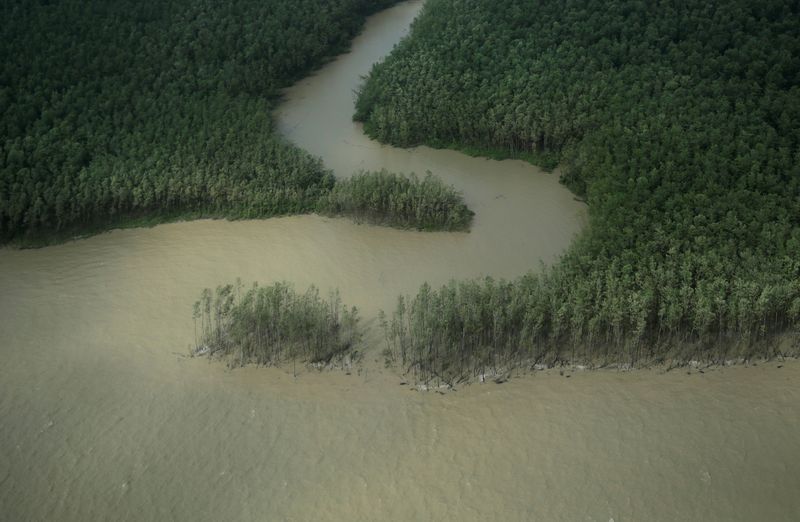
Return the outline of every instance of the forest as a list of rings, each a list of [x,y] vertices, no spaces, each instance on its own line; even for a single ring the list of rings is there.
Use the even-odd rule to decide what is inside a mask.
[[[332,189],[321,196],[317,208],[318,213],[334,216],[349,216],[358,221],[363,221],[400,228],[412,228],[420,230],[436,230],[459,231],[468,230],[474,213],[463,202],[462,195],[429,172],[421,180],[413,173],[408,177],[383,170],[376,172],[360,172],[347,179],[338,181]]]
[[[319,161],[277,136],[270,115],[280,90],[347,47],[368,14],[392,4],[395,0],[227,0],[223,2],[182,0],[63,1],[9,0],[0,5],[0,229],[0,242],[30,243],[118,226],[135,219],[165,220],[186,217],[252,218],[313,211],[321,193],[331,188],[335,180]]]
[[[205,289],[194,306],[193,313],[195,325],[195,347],[194,354],[226,359],[231,366],[242,366],[248,364],[272,365],[299,360],[312,363],[329,363],[335,358],[352,352],[361,338],[356,307],[349,309],[342,304],[338,291],[333,291],[327,300],[320,297],[318,289],[312,286],[304,293],[297,293],[289,283],[279,282],[266,286],[254,285],[246,291],[239,280],[234,284],[221,285],[214,290]]]
[[[357,94],[355,116],[370,136],[400,146],[427,144],[562,165],[562,181],[589,205],[590,226],[554,266],[511,281],[461,281],[403,298],[386,323],[391,356],[425,375],[463,374],[516,361],[610,360],[627,364],[673,357],[714,359],[779,349],[772,341],[800,329],[800,6],[797,2],[725,0],[719,2],[556,0],[428,0],[409,34],[383,62],[375,65]],[[90,2],[14,0],[0,4],[0,243],[32,244],[132,223],[195,217],[251,218],[317,212],[407,228],[465,230],[473,217],[457,192],[431,177],[406,177],[383,171],[337,181],[321,162],[278,136],[270,116],[282,89],[347,47],[367,16],[395,0],[140,1]]]
[[[403,300],[386,324],[392,353],[403,362],[433,373],[466,373],[499,361],[532,360],[618,362],[628,364],[669,358],[719,360],[737,353],[770,355],[785,334],[796,336],[800,323],[800,3],[781,1],[664,2],[576,0],[572,2],[508,0],[428,0],[409,34],[384,61],[374,66],[359,92],[355,117],[372,137],[394,144],[470,147],[556,158],[563,168],[562,182],[589,203],[589,226],[555,266],[510,282],[478,281],[455,282],[436,290],[424,285],[416,296]]]

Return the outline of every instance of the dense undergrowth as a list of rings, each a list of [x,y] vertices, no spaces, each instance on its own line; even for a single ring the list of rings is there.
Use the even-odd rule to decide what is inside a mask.
[[[321,197],[317,209],[322,214],[337,216],[348,216],[359,221],[364,221],[401,228],[413,228],[423,230],[467,230],[474,214],[464,203],[461,195],[451,186],[446,185],[440,180],[429,173],[421,180],[413,173],[408,177],[383,170],[378,172],[361,172],[347,179],[338,181],[332,189]]]
[[[287,283],[275,283],[269,286],[256,286],[244,291],[239,281],[234,285],[219,286],[213,291],[206,289],[194,306],[195,332],[195,354],[224,358],[233,366],[251,364],[274,365],[300,359],[312,363],[327,363],[354,350],[361,337],[356,307],[349,309],[342,304],[338,292],[333,292],[327,300],[320,297],[318,290],[312,286],[304,293],[298,293]]]
[[[270,117],[279,90],[346,47],[369,13],[391,4],[396,0],[229,0],[222,2],[178,0],[55,2],[16,0],[0,5],[0,242],[32,243],[69,234],[94,231],[134,220],[173,219],[177,216],[260,217],[313,211],[320,194],[333,186],[333,179],[318,160],[278,137]]]
[[[555,267],[510,283],[460,282],[435,291],[426,287],[397,310],[399,325],[389,331],[393,343],[410,342],[417,351],[413,363],[437,369],[487,365],[490,359],[583,358],[633,362],[667,357],[682,345],[682,357],[722,358],[727,350],[769,346],[767,341],[782,333],[796,333],[800,321],[800,6],[784,1],[663,2],[578,0],[572,2],[508,0],[428,0],[410,34],[385,61],[375,66],[359,93],[356,116],[371,136],[398,145],[449,144],[558,156],[564,167],[563,181],[589,203],[590,225]]]

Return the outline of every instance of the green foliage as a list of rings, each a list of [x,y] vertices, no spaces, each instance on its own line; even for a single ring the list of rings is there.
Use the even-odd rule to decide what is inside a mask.
[[[634,365],[652,362],[702,360],[718,362],[731,358],[774,355],[775,345],[770,340],[773,335],[800,321],[800,282],[782,287],[763,281],[734,280],[729,291],[725,281],[705,282],[696,290],[667,279],[650,281],[644,287],[628,291],[634,284],[626,279],[634,276],[632,271],[604,281],[586,278],[576,281],[571,266],[561,265],[543,275],[529,274],[515,281],[475,280],[452,282],[435,291],[425,283],[414,298],[400,297],[391,319],[383,322],[388,345],[387,358],[423,382],[439,379],[449,382],[472,378],[486,372],[503,372],[518,366],[569,363]],[[680,307],[680,300],[690,301],[698,293],[693,307]]]
[[[361,335],[358,325],[358,315],[355,307],[349,310],[343,305],[337,291],[332,293],[328,300],[320,298],[318,290],[312,286],[303,294],[298,294],[287,283],[278,283],[265,287],[254,286],[243,294],[239,281],[234,285],[219,286],[214,292],[206,288],[194,306],[195,329],[198,336],[195,353],[211,356],[225,356],[233,365],[258,364],[271,365],[298,359],[313,362],[327,362],[350,351],[359,342]]]
[[[582,238],[570,248],[558,266],[540,278],[522,278],[509,290],[531,306],[514,327],[519,330],[541,328],[548,341],[628,360],[628,351],[646,346],[652,356],[664,353],[666,340],[712,346],[718,341],[752,343],[800,325],[800,31],[799,4],[785,1],[661,2],[580,0],[575,2],[507,0],[428,0],[411,33],[384,62],[375,66],[359,94],[356,116],[372,136],[397,144],[443,143],[560,155],[564,168],[564,182],[589,202],[590,224]],[[481,309],[493,291],[467,293],[466,302]],[[510,353],[531,348],[531,339],[511,342]],[[435,323],[449,335],[459,330]],[[452,349],[449,336],[441,346]]]
[[[270,115],[278,90],[347,46],[367,15],[394,0],[279,0],[249,1],[127,0],[85,2],[13,0],[0,5],[0,219],[0,242],[29,238],[56,231],[81,231],[145,216],[201,215],[246,218],[312,211],[320,194],[334,183],[319,161],[279,138],[274,131]]]
[[[461,195],[452,186],[448,186],[429,173],[421,180],[413,173],[408,177],[383,170],[377,172],[361,172],[347,179],[338,181],[332,190],[321,197],[318,206],[318,211],[323,214],[348,216],[361,220],[402,228],[414,228],[422,230],[467,230],[474,214],[464,203]]]

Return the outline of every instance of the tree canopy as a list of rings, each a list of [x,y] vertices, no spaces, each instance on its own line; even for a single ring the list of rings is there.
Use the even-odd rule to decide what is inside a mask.
[[[278,90],[322,63],[328,57],[345,49],[369,13],[391,4],[394,0],[227,0],[222,2],[179,0],[56,1],[12,0],[0,4],[0,226],[0,243],[59,231],[72,232],[118,224],[130,218],[187,215],[262,217],[313,210],[320,193],[330,188],[334,182],[318,160],[281,139],[275,133],[270,115]]]

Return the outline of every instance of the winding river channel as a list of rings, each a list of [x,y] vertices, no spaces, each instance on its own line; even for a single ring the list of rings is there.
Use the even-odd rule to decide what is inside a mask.
[[[269,282],[280,280],[341,290],[344,302],[358,306],[368,326],[380,308],[391,310],[398,293],[412,293],[425,280],[437,285],[453,277],[514,277],[558,257],[584,225],[587,210],[551,175],[520,161],[493,161],[422,147],[404,151],[368,140],[351,120],[353,93],[360,79],[407,31],[422,2],[412,0],[373,16],[348,52],[286,91],[275,121],[286,137],[321,158],[342,177],[362,168],[434,173],[461,190],[477,217],[470,233],[416,233],[312,216],[234,222],[205,220],[117,231],[38,250],[0,249],[0,520],[573,520],[577,521],[800,520],[800,364],[791,361],[705,371],[576,372],[568,378],[553,370],[497,384],[477,384],[443,395],[411,391],[377,361],[375,345],[361,372],[301,372],[297,378],[281,369],[246,368],[229,371],[223,364],[185,357],[194,335],[190,308],[201,288],[235,280]]]

